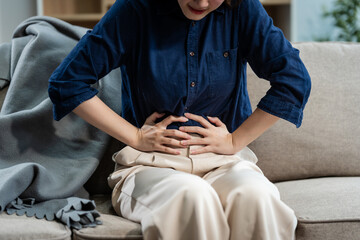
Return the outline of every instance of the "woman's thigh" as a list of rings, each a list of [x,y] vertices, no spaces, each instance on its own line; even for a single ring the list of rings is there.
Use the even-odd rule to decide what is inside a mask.
[[[275,185],[268,180],[254,163],[246,161],[240,161],[223,166],[204,176],[204,179],[209,182],[217,193],[223,206],[226,217],[231,230],[230,239],[293,239],[297,222],[296,217],[293,210],[288,207],[285,203],[281,201],[279,192]]]
[[[203,177],[208,183],[212,186],[219,196],[224,207],[226,207],[226,203],[228,202],[229,195],[236,193],[241,191],[255,194],[259,192],[259,193],[270,194],[279,199],[279,194],[278,190],[275,185],[268,180],[263,174],[261,170],[257,165],[252,162],[244,160],[240,160],[223,166],[209,173]]]
[[[184,240],[187,237],[199,239],[226,239],[229,234],[229,230],[224,212],[221,204],[216,192],[205,180],[198,176],[191,174],[167,168],[161,168],[145,166],[141,166],[128,174],[121,187],[114,188],[112,198],[114,207],[118,214],[133,221],[141,222],[144,234],[154,236],[159,234],[163,236],[168,236],[172,239],[172,237],[177,236]],[[215,238],[208,238],[209,235]]]
[[[121,215],[125,215],[128,217],[134,215],[140,216],[144,213],[137,213],[136,211],[146,207],[145,211],[157,209],[163,207],[165,203],[171,201],[174,206],[178,198],[180,203],[185,198],[196,198],[200,195],[206,196],[209,195],[212,199],[215,195],[217,200],[219,200],[216,193],[212,187],[205,181],[202,178],[195,175],[167,168],[162,168],[143,166],[139,166],[136,170],[126,176],[121,187],[114,188],[113,195],[113,200],[117,196],[123,195],[124,198],[130,199],[130,204],[122,202],[120,201],[126,199],[115,200],[122,204],[119,209],[115,209],[121,211]],[[141,220],[136,218],[133,220]],[[131,206],[130,209],[127,205]]]

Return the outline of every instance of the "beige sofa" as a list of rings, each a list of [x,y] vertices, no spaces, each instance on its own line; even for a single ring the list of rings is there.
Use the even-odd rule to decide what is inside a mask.
[[[281,193],[282,199],[295,211],[299,221],[296,234],[298,240],[353,240],[360,239],[360,44],[336,43],[299,43],[293,45],[300,50],[302,58],[312,78],[312,92],[304,114],[303,126],[297,130],[294,125],[282,120],[252,144],[250,146],[259,158],[258,164],[269,179],[275,182]],[[101,219],[104,225],[80,230],[71,230],[57,222],[25,217],[9,216],[4,213],[0,215],[0,239],[135,239],[142,239],[140,225],[126,220],[115,215],[110,202],[110,190],[106,183],[106,178],[113,168],[111,161],[101,163],[96,172],[85,186],[97,204],[97,208],[102,214]],[[258,79],[249,68],[248,75],[248,84],[249,92],[254,107],[269,87],[268,82]],[[113,146],[109,146],[109,160],[113,151],[118,150],[118,144],[114,141]],[[7,91],[0,91],[0,104]]]

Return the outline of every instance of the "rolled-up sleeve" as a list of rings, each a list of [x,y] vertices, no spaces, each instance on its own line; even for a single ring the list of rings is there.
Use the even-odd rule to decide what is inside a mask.
[[[136,31],[134,31],[134,26],[136,19],[128,0],[118,0],[96,26],[85,34],[70,53],[53,73],[49,80],[49,85],[48,90],[49,96],[53,103],[53,114],[55,120],[59,120],[69,113],[80,104],[96,95],[99,91],[91,86],[107,74],[112,70],[120,66],[125,60],[132,43],[135,38]]]
[[[286,39],[280,29],[274,26],[272,20],[268,15],[258,0],[244,0],[239,9],[241,18],[240,29],[242,37],[239,44],[242,49],[243,54],[258,77],[268,80],[271,86],[265,95],[258,104],[259,108],[271,114],[284,119],[296,125],[296,127],[300,127],[303,119],[303,111],[310,95],[311,83],[310,77],[303,63],[300,58],[298,50],[292,47],[291,43]]]

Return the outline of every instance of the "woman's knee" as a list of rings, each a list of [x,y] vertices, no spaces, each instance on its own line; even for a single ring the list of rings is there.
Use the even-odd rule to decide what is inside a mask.
[[[142,222],[143,226],[147,226],[147,234],[157,234],[156,230],[166,239],[228,239],[229,232],[226,217],[219,199],[214,189],[205,181],[199,177],[195,176],[186,176],[180,177],[175,176],[167,180],[170,186],[176,188],[176,194],[168,197],[157,209],[153,209],[148,215],[143,218]],[[161,221],[156,220],[161,219]]]
[[[180,195],[184,203],[184,204],[191,205],[195,206],[199,204],[203,204],[204,202],[208,203],[208,204],[212,202],[215,203],[219,203],[219,199],[215,190],[204,180],[199,177],[195,176],[193,176],[190,178],[182,181],[181,184],[179,191],[179,195]]]
[[[248,207],[252,206],[257,207],[260,205],[265,205],[270,203],[274,200],[280,200],[279,192],[275,185],[269,182],[249,181],[248,183],[244,184],[233,189],[233,190],[228,197],[228,201],[242,202]]]

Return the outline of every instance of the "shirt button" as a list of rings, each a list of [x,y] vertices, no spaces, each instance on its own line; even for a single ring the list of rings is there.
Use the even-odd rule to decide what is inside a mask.
[[[195,82],[191,82],[190,86],[193,87],[195,87],[196,83],[195,85]]]
[[[193,20],[192,24],[193,28],[195,26],[195,22]]]
[[[192,58],[195,54],[194,52],[193,52],[191,52],[189,53]]]
[[[229,55],[229,52],[227,51],[225,51],[223,55],[226,59]]]

